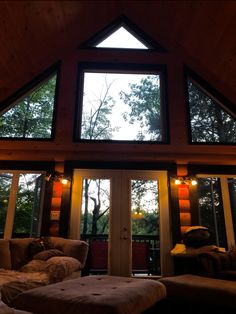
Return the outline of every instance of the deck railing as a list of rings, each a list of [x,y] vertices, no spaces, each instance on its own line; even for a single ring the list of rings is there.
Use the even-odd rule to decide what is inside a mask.
[[[135,276],[135,274],[140,273],[150,275],[160,275],[160,245],[159,236],[151,235],[133,235],[132,238],[133,245],[132,246],[133,250],[139,249],[138,253],[133,252],[133,257],[138,254],[139,260],[143,260],[147,259],[146,265],[140,263],[136,263],[133,259],[132,268],[132,272]],[[102,273],[107,272],[107,255],[108,245],[101,245],[101,249],[99,253],[98,249],[98,245],[94,245],[93,241],[99,242],[108,243],[108,235],[104,235],[98,234],[97,235],[87,234],[86,235],[82,234],[80,239],[89,243],[90,247],[87,261],[84,272],[87,275],[91,273]],[[143,244],[143,248],[146,246],[147,250],[142,249],[142,245],[137,244]],[[97,259],[97,266],[99,265],[99,267],[94,267],[96,263],[96,257]],[[94,247],[97,247],[95,252]],[[141,256],[145,254],[148,256]]]

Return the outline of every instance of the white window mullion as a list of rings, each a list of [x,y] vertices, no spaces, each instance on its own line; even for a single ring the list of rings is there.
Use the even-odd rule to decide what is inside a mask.
[[[8,208],[7,213],[5,225],[4,234],[4,239],[8,239],[12,237],[12,235],[14,220],[16,204],[18,190],[19,180],[19,174],[14,173],[13,176],[11,188],[9,198]]]

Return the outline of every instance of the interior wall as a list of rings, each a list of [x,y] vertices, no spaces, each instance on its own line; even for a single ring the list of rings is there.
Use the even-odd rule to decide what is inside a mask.
[[[118,51],[102,51],[77,48],[64,52],[60,61],[61,65],[59,83],[59,87],[56,108],[56,116],[55,139],[51,141],[31,141],[1,140],[0,155],[0,160],[21,161],[52,161],[62,169],[66,160],[98,162],[125,162],[159,163],[185,165],[185,172],[188,173],[188,165],[236,165],[236,145],[194,145],[188,143],[187,120],[184,73],[185,60],[170,51],[163,53],[145,51],[141,52],[132,51],[122,53]],[[167,69],[168,112],[170,143],[164,144],[145,143],[141,144],[135,143],[85,143],[73,141],[73,136],[77,95],[78,64],[82,62],[94,62],[131,63],[161,65],[165,65]],[[179,186],[177,195],[178,199],[178,210],[180,217],[180,225],[182,233],[191,222],[190,203],[188,189]],[[51,202],[51,234],[57,234],[60,214],[55,212],[60,211],[62,191],[60,187],[54,187],[54,197],[59,198]],[[184,170],[179,167],[176,176]]]

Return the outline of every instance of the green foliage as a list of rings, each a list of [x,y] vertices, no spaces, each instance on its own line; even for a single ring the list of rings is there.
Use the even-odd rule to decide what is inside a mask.
[[[26,190],[22,188],[20,188],[18,192],[18,196],[16,205],[16,209],[14,221],[13,232],[18,233],[29,233],[30,235],[32,220],[33,205],[34,197],[34,192],[29,190]]]
[[[98,234],[102,234],[106,235],[108,234],[109,218],[109,214],[105,214],[100,217],[97,221],[97,232],[95,233],[92,232],[92,226],[93,218],[93,214],[89,212],[87,216],[87,225],[88,227],[86,233],[82,233],[85,234],[94,234],[94,235]],[[83,225],[85,216],[83,213],[81,216],[81,225]]]
[[[56,82],[56,77],[55,75],[30,93],[11,108],[0,117],[0,137],[27,138],[50,138],[51,136],[53,114]]]
[[[159,225],[159,217],[156,212],[145,212],[142,214],[144,214],[143,218],[139,219],[132,219],[132,234],[135,235],[158,235]]]
[[[160,94],[159,79],[159,75],[150,75],[141,80],[139,84],[129,84],[130,89],[130,93],[120,92],[120,96],[124,103],[128,105],[131,109],[131,113],[124,113],[123,118],[131,124],[138,122],[140,130],[137,136],[137,140],[144,140],[147,134],[150,140],[160,141],[162,140],[161,105]]]
[[[188,85],[190,113],[192,142],[208,142],[231,143],[236,143],[236,120],[232,117],[219,106],[213,99],[208,96],[189,79]]]
[[[0,175],[0,234],[2,234],[4,232],[6,216],[7,214],[8,203],[10,190],[11,181],[11,177],[7,174],[5,175]]]

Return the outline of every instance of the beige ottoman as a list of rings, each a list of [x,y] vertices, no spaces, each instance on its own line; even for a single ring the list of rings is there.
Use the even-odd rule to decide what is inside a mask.
[[[19,309],[25,309],[36,314],[54,313],[59,314],[136,314],[142,313],[151,308],[160,300],[166,296],[166,290],[164,285],[157,281],[149,279],[141,279],[113,276],[88,276],[62,282],[26,291],[18,295],[12,302],[13,306]]]
[[[32,314],[34,313],[27,312],[25,311],[17,310],[13,308],[8,307],[5,303],[0,300],[0,314]]]

